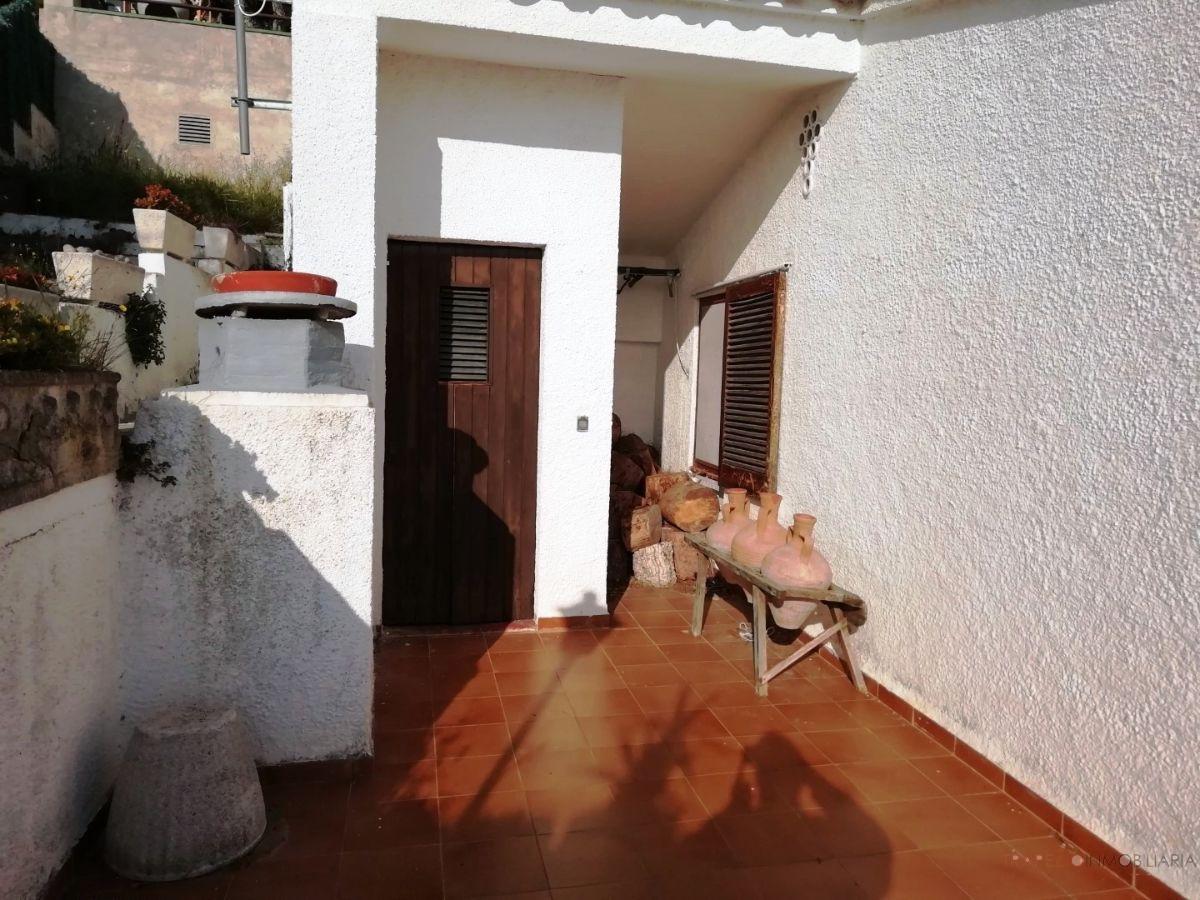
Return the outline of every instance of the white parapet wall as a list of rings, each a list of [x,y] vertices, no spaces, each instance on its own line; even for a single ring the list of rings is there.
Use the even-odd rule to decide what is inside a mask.
[[[143,404],[135,434],[136,441],[154,441],[153,459],[170,463],[177,484],[165,487],[141,477],[130,487],[123,514],[122,569],[124,574],[122,706],[127,719],[134,723],[170,704],[199,701],[232,705],[245,717],[256,739],[260,764],[362,755],[370,752],[372,680],[372,512],[374,501],[374,411],[361,393],[338,390],[299,394],[212,392],[192,388],[166,392],[163,398]]]
[[[106,798],[119,761],[121,730],[118,685],[122,669],[118,640],[117,569],[119,535],[115,478],[106,474],[0,513],[0,796],[0,897],[33,898],[61,865]]]

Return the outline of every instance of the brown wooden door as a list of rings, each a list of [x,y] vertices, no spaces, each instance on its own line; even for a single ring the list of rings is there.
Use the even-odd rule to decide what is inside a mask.
[[[532,617],[541,250],[393,240],[388,248],[383,556],[383,622],[387,625],[485,623]]]

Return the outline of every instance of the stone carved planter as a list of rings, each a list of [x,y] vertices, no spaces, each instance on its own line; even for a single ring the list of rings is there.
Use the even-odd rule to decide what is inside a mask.
[[[142,209],[134,208],[133,215],[137,239],[143,251],[150,252],[163,252],[186,262],[195,256],[196,229],[193,225],[165,210]]]
[[[239,235],[227,228],[208,226],[202,228],[204,251],[204,258],[208,260],[217,260],[237,270],[245,269],[249,266],[250,254],[246,245]]]
[[[0,371],[0,510],[17,506],[77,483],[115,471],[120,453],[116,384],[121,376],[110,372],[38,372]]]
[[[146,270],[121,260],[91,252],[78,251],[52,253],[58,286],[63,298],[91,304],[99,303],[126,304],[129,294],[142,292]]]

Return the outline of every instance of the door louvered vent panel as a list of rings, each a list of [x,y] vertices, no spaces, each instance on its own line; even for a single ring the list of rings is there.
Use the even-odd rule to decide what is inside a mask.
[[[443,381],[460,382],[488,382],[490,299],[488,288],[472,287],[443,287],[440,292],[439,309],[438,379]]]
[[[179,143],[200,144],[211,144],[211,121],[209,117],[199,116],[181,115],[178,119],[178,139]]]
[[[757,489],[760,478],[765,480],[768,470],[771,426],[772,386],[774,359],[775,297],[772,291],[730,301],[727,306],[726,347],[720,451],[720,468],[736,470],[750,474]]]

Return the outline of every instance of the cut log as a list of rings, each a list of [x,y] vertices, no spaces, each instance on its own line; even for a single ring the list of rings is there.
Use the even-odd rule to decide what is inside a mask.
[[[659,468],[654,459],[649,448],[644,448],[627,455],[637,463],[645,475],[649,476],[658,472]]]
[[[685,533],[671,525],[664,525],[661,530],[661,537],[662,541],[671,543],[673,550],[673,558],[676,575],[679,581],[694,582],[698,572],[703,571],[706,579],[708,575],[707,558],[686,541]]]
[[[704,486],[690,482],[686,482],[670,488],[660,497],[659,504],[664,518],[673,525],[685,532],[694,533],[704,530],[716,520],[719,512],[719,502],[716,492]]]
[[[661,542],[662,523],[661,512],[657,505],[648,504],[631,510],[622,518],[620,534],[626,548],[633,551]]]
[[[627,516],[630,511],[648,503],[636,492],[613,487],[610,494],[610,518],[618,522]]]
[[[645,472],[639,464],[628,456],[622,453],[614,451],[611,458],[610,473],[610,483],[622,489],[639,491],[645,476]]]
[[[635,433],[625,433],[614,442],[614,449],[632,456],[636,452],[647,449],[648,445],[640,436]]]
[[[645,475],[652,475],[658,471],[658,466],[649,446],[636,433],[630,433],[622,436],[614,443],[614,450],[623,454],[637,462]]]
[[[652,503],[658,503],[665,492],[676,485],[688,482],[686,474],[675,472],[659,472],[647,476],[645,486],[645,498]]]
[[[653,587],[668,587],[676,582],[671,543],[661,542],[633,552],[633,575],[635,580],[642,584]]]

